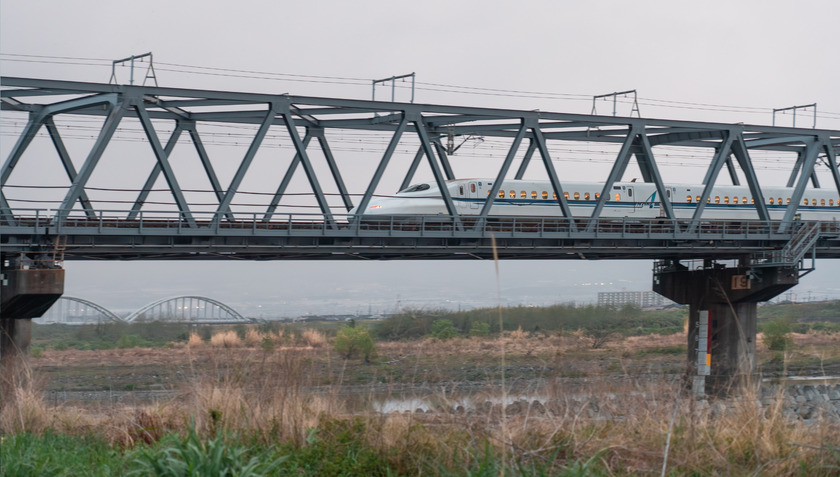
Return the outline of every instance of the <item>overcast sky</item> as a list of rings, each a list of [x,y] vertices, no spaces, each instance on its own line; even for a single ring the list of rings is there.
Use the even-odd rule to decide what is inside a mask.
[[[370,99],[372,79],[413,72],[417,74],[416,102],[590,113],[593,95],[636,88],[643,117],[770,124],[772,108],[817,103],[819,128],[840,129],[838,22],[840,3],[832,0],[675,2],[671,1],[357,1],[147,1],[137,2],[4,0],[0,5],[0,75],[108,82],[111,60],[153,51],[158,82],[165,86]],[[67,294],[91,299],[110,308],[132,308],[172,294],[208,294],[223,301],[253,306],[264,296],[278,303],[334,295],[359,295],[358,303],[410,301],[417,291],[433,289],[442,301],[457,298],[465,282],[494,301],[493,263],[471,262],[320,263],[316,262],[226,263],[97,263],[67,262]],[[584,290],[558,293],[555,301],[579,300],[606,289],[650,289],[650,263],[548,262],[503,262],[503,288],[512,302],[529,300],[521,286]],[[801,298],[812,294],[840,297],[840,267],[825,261],[795,289]],[[602,181],[609,160],[594,168],[573,165],[574,156],[598,158],[599,151],[572,151],[568,157],[570,177]],[[482,170],[475,156],[495,153],[486,145],[452,161],[462,174],[493,176],[496,170]],[[704,171],[656,157],[673,181],[692,182]],[[4,112],[0,148],[4,161],[20,127]],[[39,157],[28,162],[32,177],[50,166]],[[759,173],[778,180],[785,172],[770,167]],[[797,125],[811,127],[810,111],[797,117]],[[598,103],[598,114],[611,114],[611,104]],[[16,180],[26,182],[28,174],[21,163]],[[117,180],[103,167],[101,181]],[[119,69],[119,81],[128,82],[128,70]],[[399,89],[397,100],[408,100],[408,90]],[[618,112],[627,115],[631,105],[622,102]],[[791,115],[778,118],[779,124],[791,125]],[[300,308],[328,312],[310,303]],[[69,147],[83,150],[81,138]],[[367,285],[376,296],[364,297]],[[388,98],[384,88],[376,99]]]

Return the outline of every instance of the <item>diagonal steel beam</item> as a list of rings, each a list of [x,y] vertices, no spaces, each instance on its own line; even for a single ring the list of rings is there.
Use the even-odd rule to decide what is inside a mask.
[[[840,171],[838,171],[838,166],[836,158],[836,153],[831,143],[831,141],[826,138],[822,138],[823,146],[826,154],[829,167],[831,170],[832,175],[838,195],[840,195]]]
[[[137,101],[134,106],[148,140],[157,159],[157,162],[173,196],[182,218],[187,221],[190,227],[195,227],[196,224],[191,212],[187,201],[184,196],[169,162],[167,153],[162,146],[144,106],[142,101]],[[169,145],[174,146],[177,142],[177,138],[170,138]]]
[[[278,111],[276,103],[270,103],[267,111],[250,145],[219,205],[217,209],[214,221],[220,221],[222,213],[226,215],[230,218],[230,205],[244,177],[254,158]]]
[[[521,126],[497,175],[490,193],[486,198],[485,202],[479,214],[480,217],[487,217],[502,185],[502,183],[508,172],[515,156],[519,149],[522,140],[528,130],[528,126],[525,119],[523,118]],[[480,225],[476,223],[476,228]]]
[[[390,140],[388,145],[360,202],[357,211],[357,215],[363,215],[367,208],[370,201],[373,196],[378,185],[397,146],[408,125],[408,120],[406,115],[404,115],[397,128]],[[418,157],[422,157],[422,149],[418,153]],[[400,188],[402,191],[406,186]]]
[[[760,220],[769,221],[770,217],[764,199],[763,194],[745,143],[741,131],[734,140],[732,144],[732,151],[738,161],[755,203],[754,204]]]
[[[422,145],[420,145],[416,154],[412,161],[400,187],[399,190],[403,190],[410,186],[417,169],[419,166],[425,153]]]
[[[0,190],[0,221],[4,222],[10,226],[14,226],[17,224],[13,216],[11,208],[6,198],[1,189]]]
[[[349,212],[353,207],[352,200],[341,175],[340,170],[334,157],[328,142],[324,134],[323,129],[319,128],[319,133],[317,137],[320,146],[334,179],[340,195],[347,211]]]
[[[47,116],[44,123],[70,181],[72,183],[77,175],[76,170],[71,160],[68,152],[53,120],[52,116]],[[96,217],[86,192],[83,189],[80,194],[79,201],[87,217],[91,219]]]
[[[188,130],[191,140],[198,155],[203,168],[204,169],[217,200],[220,202],[224,199],[224,193],[202,141],[201,137],[194,122],[181,121],[182,127]],[[235,219],[231,213],[228,217],[230,221]]]
[[[5,185],[13,170],[19,161],[23,153],[36,135],[38,131],[43,124],[46,117],[39,111],[30,113],[27,123],[9,154],[6,160],[0,169],[0,186]]]
[[[807,144],[803,160],[801,173],[797,182],[791,195],[791,201],[787,206],[781,223],[778,230],[781,234],[789,228],[793,221],[800,202],[803,196],[808,183],[813,173],[820,147],[817,140],[814,139]]]
[[[707,172],[706,177],[703,182],[704,188],[699,201],[698,201],[689,226],[689,232],[693,232],[699,224],[703,213],[719,174],[723,166],[730,157],[732,150],[732,146],[736,137],[736,133],[732,131],[726,131],[724,136],[723,141],[717,149]]]
[[[514,178],[517,180],[521,180],[525,173],[532,157],[534,153],[537,149],[537,144],[535,140],[531,137],[529,144],[529,146],[516,173]]]
[[[127,220],[134,220],[145,202],[159,176],[162,169],[160,161],[157,161],[149,175],[127,217]],[[180,122],[176,122],[176,126],[170,136],[169,140],[164,148],[164,152],[168,158],[183,130]]]
[[[566,218],[570,219],[569,226],[571,231],[577,230],[570,208],[563,192],[564,192],[551,159],[546,143],[545,138],[540,129],[538,123],[532,127],[532,132],[548,175],[553,188],[557,196],[557,200],[563,214]]]
[[[442,144],[439,137],[432,140],[442,166],[442,168],[447,180],[454,180],[455,176],[453,171],[445,149]]]
[[[642,154],[637,156],[640,167],[643,171],[643,175],[650,177],[655,184],[660,196],[660,206],[665,212],[667,218],[672,220],[676,218],[671,202],[671,200],[662,180],[660,173],[656,165],[651,146],[645,133],[641,132],[638,137],[638,141],[641,149]]]
[[[430,165],[436,182],[439,188],[448,213],[453,218],[454,226],[459,229],[461,228],[461,222],[443,176],[435,158],[432,144],[430,140],[424,124],[422,120],[422,116],[418,113],[416,116],[410,119],[414,124],[423,149]]]
[[[286,172],[269,204],[263,217],[263,222],[269,222],[275,213],[278,206],[295,173],[300,162],[300,155],[297,151],[286,171]],[[307,148],[312,138],[309,128],[307,131],[302,142],[304,149]]]
[[[725,162],[732,184],[737,186],[741,185],[740,180],[738,176],[732,160],[731,156],[727,156]]]
[[[807,152],[807,148],[804,150],[802,150],[797,153],[797,158],[790,175],[786,187],[793,187],[796,182],[797,177],[803,164],[805,156]],[[820,188],[821,187],[815,171],[813,171],[810,178],[813,186],[816,188]]]
[[[631,129],[626,138],[617,156],[610,173],[605,182],[595,207],[590,217],[586,230],[590,232],[594,230],[595,225],[612,193],[613,184],[622,178],[632,155],[632,150],[636,135],[635,131]]]
[[[60,223],[67,217],[74,204],[79,198],[86,184],[95,168],[121,120],[130,106],[128,98],[122,101],[111,105],[106,118],[94,144],[85,161],[71,185],[64,199],[54,217],[54,220]]]
[[[285,103],[282,114],[287,130],[300,157],[300,162],[305,172],[316,199],[326,222],[333,228],[337,227],[325,196],[321,188],[315,172],[301,139],[298,134],[294,120],[291,115],[290,105]]]

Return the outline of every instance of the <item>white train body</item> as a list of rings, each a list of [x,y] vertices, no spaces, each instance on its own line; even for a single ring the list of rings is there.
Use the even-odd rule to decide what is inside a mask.
[[[505,180],[488,215],[496,217],[563,217],[549,181]],[[364,217],[377,216],[439,215],[448,213],[437,184],[433,181],[414,185],[391,196],[373,198],[363,213]],[[665,215],[654,183],[616,182],[611,189],[610,195],[600,216],[605,218],[619,217],[657,218]],[[703,218],[733,220],[759,218],[748,186],[721,185],[713,188],[703,214]],[[446,181],[447,187],[459,215],[466,216],[479,214],[493,186],[494,179],[465,179]],[[836,192],[828,189],[807,189],[796,212],[802,220],[837,220],[840,216],[840,198]],[[590,217],[602,191],[603,183],[560,182],[572,214],[576,217]],[[666,192],[677,218],[692,218],[704,189],[703,185],[675,184],[666,186]],[[771,220],[782,220],[793,193],[793,187],[766,187],[762,191]],[[359,214],[356,208],[350,214]]]

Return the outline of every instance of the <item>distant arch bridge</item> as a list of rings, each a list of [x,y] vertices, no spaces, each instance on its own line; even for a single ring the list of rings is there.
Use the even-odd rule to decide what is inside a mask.
[[[72,325],[117,322],[135,323],[157,321],[196,324],[237,324],[251,323],[255,321],[245,317],[233,308],[215,299],[194,295],[188,295],[161,299],[142,307],[126,316],[122,317],[102,306],[86,299],[69,296],[62,296],[42,317],[34,319],[35,323],[44,324],[59,323]]]

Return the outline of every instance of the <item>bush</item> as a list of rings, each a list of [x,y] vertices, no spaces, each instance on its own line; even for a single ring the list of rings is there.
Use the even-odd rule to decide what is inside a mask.
[[[334,350],[348,359],[358,354],[363,356],[365,363],[369,362],[370,357],[375,353],[375,343],[367,328],[360,326],[350,327],[352,326],[343,326],[338,332],[334,344]]]
[[[789,348],[792,344],[792,339],[791,335],[792,329],[792,323],[790,318],[780,317],[772,320],[766,323],[762,326],[763,338],[763,342],[770,350],[777,351],[783,351]]]
[[[456,337],[458,335],[458,331],[453,325],[452,321],[445,319],[440,319],[433,322],[431,326],[431,335],[436,338],[444,340]]]
[[[474,337],[479,337],[488,336],[490,332],[490,327],[489,323],[483,322],[474,321],[471,325],[469,332],[469,336]]]

